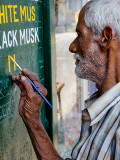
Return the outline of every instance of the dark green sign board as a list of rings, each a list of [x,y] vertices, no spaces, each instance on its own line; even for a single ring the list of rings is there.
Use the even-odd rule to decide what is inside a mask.
[[[19,98],[20,92],[18,88],[12,83],[11,79],[11,75],[18,75],[19,71],[15,64],[11,60],[11,56],[22,68],[26,68],[32,71],[37,73],[42,84],[45,85],[45,71],[46,73],[45,60],[44,56],[45,50],[45,46],[49,45],[49,41],[45,42],[43,31],[45,31],[45,27],[44,18],[45,8],[43,0],[19,0],[21,1],[13,0],[7,0],[3,1],[1,0],[0,3],[0,160],[31,160],[36,159],[28,134],[24,125],[19,115],[18,110]],[[45,127],[49,125],[48,121],[46,118],[45,103],[42,108],[42,121]],[[50,39],[48,36],[48,40]]]

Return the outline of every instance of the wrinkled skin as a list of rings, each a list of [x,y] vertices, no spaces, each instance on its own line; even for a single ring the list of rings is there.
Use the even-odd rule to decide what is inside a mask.
[[[12,75],[12,79],[20,89],[21,91],[21,95],[19,105],[19,112],[25,124],[32,142],[33,146],[37,156],[38,160],[60,160],[62,159],[58,154],[54,148],[45,130],[44,129],[40,120],[40,110],[43,103],[43,99],[41,97],[32,87],[29,81],[25,76],[21,75],[20,75],[16,77]],[[33,81],[33,82],[45,97],[47,95],[47,91],[40,83],[36,74],[25,69],[21,70],[24,74],[25,75]]]
[[[40,115],[40,112],[39,112],[41,108],[43,101],[42,97],[35,91],[34,90],[31,85],[27,78],[21,74],[20,75],[16,77],[14,76],[12,76],[12,80],[17,84],[21,91],[20,101],[19,106],[19,112],[21,116],[21,117],[28,116],[29,116],[29,114],[33,116],[33,115],[37,118],[39,119]],[[24,74],[25,75],[33,81],[33,82],[45,97],[46,97],[47,93],[47,92],[46,88],[43,87],[39,81],[39,80],[36,74],[25,69],[22,70],[22,71]],[[33,106],[35,107],[32,107]]]
[[[101,95],[104,93],[120,81],[120,43],[118,39],[117,35],[114,30],[111,26],[106,26],[101,34],[97,40],[93,38],[92,30],[85,25],[84,18],[85,8],[83,8],[80,14],[79,19],[76,30],[78,35],[76,39],[72,42],[69,49],[72,53],[79,54],[79,60],[76,61],[76,74],[81,78],[89,79],[92,81],[96,82],[98,90]],[[40,111],[43,101],[40,95],[36,92],[35,92],[30,83],[24,76],[19,75],[18,77],[12,76],[12,80],[17,84],[21,91],[21,96],[19,106],[19,112],[26,126],[32,142],[34,149],[39,160],[60,160],[62,159],[58,154],[54,148],[46,132],[43,127],[41,122],[39,118],[40,116]],[[41,91],[44,96],[46,96],[47,92],[45,88],[41,84],[35,74],[27,70],[23,69],[23,73],[31,79]]]
[[[120,43],[118,39],[117,35],[114,30],[111,26],[106,26],[101,34],[98,38],[99,39],[94,39],[94,37],[91,28],[88,28],[85,24],[84,19],[85,9],[87,8],[83,8],[79,16],[79,19],[76,30],[78,36],[76,38],[71,44],[69,48],[70,52],[77,54],[79,54],[79,60],[76,61],[76,67],[75,71],[77,76],[84,79],[88,79],[94,82],[95,82],[100,94],[102,94],[112,87],[113,86],[120,81],[120,54]]]
[[[97,41],[95,41],[93,37],[92,30],[85,25],[84,20],[82,17],[84,16],[84,12],[82,10],[81,13],[79,17],[79,21],[77,25],[76,31],[78,36],[76,38],[71,44],[69,48],[70,52],[79,54],[79,61],[76,62],[76,70],[75,68],[76,74],[77,76],[84,79],[88,79],[97,83],[98,83],[100,86],[102,81],[103,82],[105,78],[106,74],[106,68],[108,60],[106,54],[102,53],[101,54],[101,49]]]

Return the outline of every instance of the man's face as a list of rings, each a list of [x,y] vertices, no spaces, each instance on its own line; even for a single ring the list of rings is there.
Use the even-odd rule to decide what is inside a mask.
[[[84,19],[84,15],[85,9],[83,9],[80,14],[76,30],[77,34],[77,35],[76,39],[72,42],[69,48],[70,52],[75,53],[76,61],[76,66],[75,71],[77,76],[84,79],[88,79],[97,83],[105,78],[106,69],[107,61],[107,55],[106,55],[102,53],[99,45],[97,41],[98,40],[93,39],[93,37],[92,30],[85,25]]]

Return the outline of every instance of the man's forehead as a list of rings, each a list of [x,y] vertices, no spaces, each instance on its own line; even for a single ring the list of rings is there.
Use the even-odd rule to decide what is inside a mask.
[[[83,17],[80,16],[78,20],[78,22],[76,28],[76,32],[80,31],[84,24],[84,20]]]
[[[84,19],[86,10],[85,6],[84,9],[83,7],[79,14],[78,22],[76,27],[76,31],[78,31],[82,29],[82,28],[86,26],[85,23]]]
[[[80,12],[79,14],[78,21],[77,25],[78,25],[82,22],[84,22],[85,11],[84,7]]]

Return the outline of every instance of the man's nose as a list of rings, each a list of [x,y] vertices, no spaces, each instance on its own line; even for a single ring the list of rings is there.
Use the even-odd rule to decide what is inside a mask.
[[[76,48],[78,47],[76,42],[76,38],[70,45],[69,47],[69,51],[73,53],[77,53],[78,49]]]

